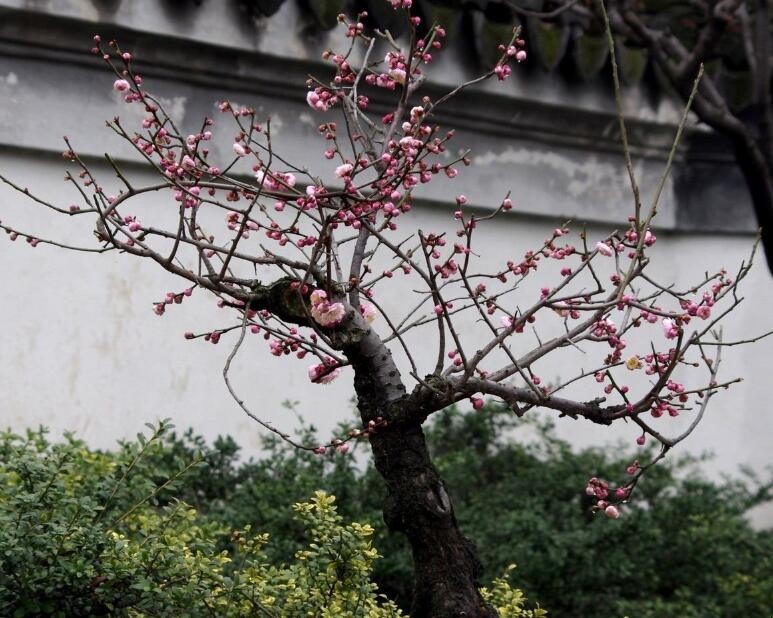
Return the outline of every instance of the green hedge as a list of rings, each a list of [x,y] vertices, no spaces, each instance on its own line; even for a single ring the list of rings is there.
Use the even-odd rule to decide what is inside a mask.
[[[523,423],[490,406],[483,411],[466,413],[451,409],[435,416],[427,431],[430,448],[453,497],[460,525],[479,547],[487,582],[516,562],[512,582],[556,617],[661,618],[769,618],[773,588],[773,531],[753,531],[744,517],[750,508],[770,498],[770,484],[762,485],[749,475],[714,483],[700,474],[701,461],[669,457],[649,472],[638,486],[635,502],[615,521],[593,515],[583,490],[589,475],[618,480],[632,459],[642,458],[636,447],[575,450],[557,438],[550,428]],[[248,520],[257,529],[270,531],[274,540],[266,551],[275,562],[294,551],[302,541],[302,530],[282,506],[303,500],[319,487],[337,496],[340,513],[347,519],[368,521],[376,528],[374,543],[384,557],[374,565],[374,578],[380,589],[404,609],[409,604],[411,585],[411,555],[401,535],[388,535],[381,518],[383,483],[367,461],[367,444],[356,447],[354,455],[321,457],[295,451],[272,438],[265,439],[266,455],[255,461],[238,463],[238,447],[230,438],[217,441],[206,465],[194,469],[176,495],[217,521],[236,528]],[[150,466],[169,473],[205,444],[190,433],[170,444]],[[518,438],[536,433],[537,440],[525,441]]]
[[[204,457],[200,452],[201,440],[167,437],[170,425],[163,421],[147,438],[143,435],[109,453],[95,452],[70,435],[60,444],[50,444],[42,431],[21,436],[8,433],[0,435],[0,616],[159,616],[241,616],[335,618],[392,618],[404,615],[395,604],[379,594],[370,574],[379,554],[372,544],[373,528],[367,523],[344,523],[330,494],[310,489],[311,501],[288,504],[289,493],[254,465],[236,467],[233,457],[237,450],[231,441],[221,441]],[[524,610],[524,595],[500,577],[483,593],[505,618],[539,618],[544,612]],[[285,531],[274,544],[266,533],[255,534],[247,521],[254,517],[241,511],[257,499],[262,510],[271,502],[269,527]],[[180,500],[180,496],[209,509],[206,514]],[[290,473],[292,457],[278,464]],[[260,477],[262,485],[247,488]]]
[[[111,454],[91,451],[74,438],[52,446],[39,434],[26,437],[2,436],[0,449],[0,615],[45,613],[54,608],[67,615],[101,612],[151,616],[168,607],[191,615],[208,612],[206,603],[231,603],[216,615],[248,611],[232,605],[238,589],[251,587],[280,608],[276,615],[294,615],[290,597],[266,593],[281,578],[307,581],[303,597],[315,598],[317,577],[333,577],[341,604],[364,598],[376,614],[348,613],[345,605],[337,615],[394,615],[395,607],[382,604],[373,583],[400,607],[408,606],[411,583],[411,557],[402,537],[388,534],[379,515],[384,485],[368,462],[366,444],[349,455],[332,454],[322,457],[294,450],[269,436],[261,459],[240,462],[238,445],[228,437],[209,446],[189,432],[183,436],[164,435],[125,444]],[[466,414],[453,410],[440,413],[428,429],[428,442],[453,497],[461,527],[478,544],[489,582],[518,564],[508,577],[531,599],[538,599],[552,617],[669,618],[769,618],[773,587],[773,533],[753,530],[744,518],[748,509],[770,498],[769,487],[748,476],[717,483],[700,476],[700,461],[668,460],[651,471],[638,486],[636,500],[617,521],[593,515],[583,489],[589,474],[616,480],[634,455],[626,449],[572,449],[545,427],[528,426],[539,437],[527,443],[517,440],[522,429],[509,415],[491,408]],[[336,496],[335,532],[352,540],[349,557],[319,543],[305,509],[323,516],[308,498],[320,490]],[[504,616],[524,616],[522,593],[501,580],[494,583],[490,593]],[[270,541],[245,533],[234,542],[233,531],[247,528],[270,533]],[[344,526],[343,521],[369,522],[373,527],[372,547],[369,527]],[[306,550],[318,552],[310,563],[300,558]],[[354,560],[360,565],[352,572],[340,566]],[[317,604],[310,615],[325,615]],[[384,556],[376,561],[374,546]]]

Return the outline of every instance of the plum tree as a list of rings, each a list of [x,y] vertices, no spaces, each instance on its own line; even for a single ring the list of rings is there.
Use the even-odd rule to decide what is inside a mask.
[[[360,15],[352,21],[339,17],[350,43],[346,51],[324,53],[333,76],[309,79],[306,102],[320,118],[319,172],[287,159],[272,138],[271,119],[227,100],[218,105],[225,121],[236,123],[232,157],[219,161],[210,151],[216,120],[204,117],[197,132],[182,131],[135,71],[132,53],[96,36],[93,50],[115,71],[114,89],[141,117],[136,127],[115,118],[107,125],[133,148],[156,182],[139,185],[108,155],[120,189],[111,192],[67,138],[68,182],[79,192],[79,205],[53,204],[7,178],[2,180],[43,207],[93,225],[100,246],[74,246],[2,223],[11,240],[98,253],[115,252],[151,261],[185,282],[153,305],[159,316],[195,292],[209,294],[231,316],[225,324],[185,338],[233,344],[222,375],[235,401],[256,422],[302,450],[347,452],[352,440],[367,439],[387,490],[383,517],[390,528],[407,535],[415,565],[414,618],[494,615],[477,590],[479,564],[474,544],[459,531],[448,492],[428,453],[421,425],[435,412],[464,399],[480,410],[486,398],[501,401],[519,416],[537,408],[602,425],[624,420],[641,428],[640,444],[651,438],[662,446],[653,462],[632,462],[618,483],[592,477],[584,490],[594,497],[594,510],[618,518],[646,470],[692,432],[713,394],[738,380],[717,380],[722,345],[718,324],[741,302],[736,289],[751,268],[751,258],[731,276],[723,269],[681,291],[649,275],[650,255],[657,240],[651,226],[684,123],[700,81],[700,67],[653,203],[643,205],[627,146],[624,115],[618,114],[633,201],[627,229],[594,239],[560,225],[522,255],[487,256],[494,269],[485,265],[486,241],[478,233],[515,207],[510,194],[495,199],[486,213],[468,208],[466,196],[457,193],[448,229],[422,230],[412,223],[412,208],[421,206],[421,188],[429,182],[450,183],[470,160],[466,153],[452,154],[453,131],[443,133],[433,120],[438,109],[463,90],[489,79],[505,80],[528,53],[517,28],[499,47],[499,60],[482,75],[434,97],[421,93],[433,58],[444,46],[445,29],[435,23],[419,35],[420,18],[410,15],[410,0],[389,0],[408,20],[408,35],[398,42],[387,32],[368,32]],[[237,352],[251,334],[262,335],[272,356],[304,358],[309,380],[320,385],[350,375],[362,424],[324,444],[306,444],[261,418],[235,390],[228,374]],[[593,365],[549,385],[537,373],[557,356],[581,349]],[[673,436],[653,418],[692,414],[688,428]],[[156,194],[158,205],[141,217],[132,205],[147,194]],[[588,383],[599,392],[591,401],[571,394]],[[418,347],[434,346],[430,364],[417,359]],[[388,112],[373,113],[371,99],[392,102]],[[399,311],[384,306],[389,294],[402,294]],[[613,56],[614,82],[620,89]]]

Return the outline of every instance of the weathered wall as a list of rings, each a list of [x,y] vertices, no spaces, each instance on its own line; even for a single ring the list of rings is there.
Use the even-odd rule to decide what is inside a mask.
[[[132,117],[110,89],[111,78],[86,51],[91,32],[115,30],[140,55],[149,88],[162,96],[183,125],[195,127],[223,96],[272,114],[276,141],[287,158],[315,164],[322,146],[314,128],[319,120],[303,102],[305,74],[320,67],[312,63],[329,39],[300,40],[295,5],[290,2],[271,20],[255,25],[209,1],[186,16],[171,10],[172,3],[150,1],[0,0],[0,171],[52,199],[67,203],[75,197],[62,183],[61,134],[68,134],[95,163],[104,150],[129,155],[104,127],[103,120],[117,114]],[[229,348],[225,338],[219,346],[183,340],[182,332],[222,326],[223,315],[206,298],[196,297],[159,318],[151,312],[151,303],[178,286],[157,268],[125,256],[72,254],[41,246],[35,249],[0,238],[2,301],[0,305],[0,423],[18,429],[45,423],[56,432],[73,429],[100,447],[140,430],[145,421],[168,416],[209,436],[231,432],[250,451],[257,447],[259,432],[228,397],[220,372]],[[453,184],[433,183],[411,216],[424,230],[449,225],[449,196],[463,191],[474,205],[486,208],[498,203],[511,188],[519,210],[485,232],[490,260],[518,254],[539,242],[545,231],[567,217],[590,222],[589,234],[600,237],[624,223],[630,205],[609,93],[596,85],[571,88],[554,79],[539,75],[473,92],[450,107],[442,120],[458,128],[456,144],[473,148],[474,163]],[[753,226],[745,190],[721,143],[695,129],[685,143],[662,201],[655,270],[681,287],[721,264],[733,269],[749,254]],[[718,396],[687,447],[691,452],[714,451],[718,457],[707,466],[714,472],[732,472],[741,462],[759,470],[771,463],[770,446],[773,424],[767,393],[771,342],[766,340],[751,347],[726,350],[722,376],[744,376],[745,382]],[[299,411],[326,432],[351,413],[351,391],[345,376],[328,387],[310,385],[303,362],[270,358],[262,341],[244,347],[234,370],[235,383],[246,401],[285,428],[295,420],[280,404],[287,399],[300,401]],[[631,123],[639,176],[646,195],[651,194],[667,153],[676,111],[667,103],[646,105],[632,92],[626,102],[636,119]],[[91,230],[79,226],[83,219],[52,222],[50,215],[0,186],[0,219],[26,230],[92,244]],[[728,324],[726,337],[737,340],[771,328],[772,280],[762,265],[757,265],[744,289],[747,299]],[[565,419],[559,431],[577,444],[611,443],[620,438],[632,443],[637,431],[624,425],[609,430]],[[541,367],[543,379],[569,375],[579,361],[567,353],[564,363]],[[451,82],[461,76],[452,60],[441,65],[439,82]],[[230,155],[229,129],[213,154]],[[434,350],[421,345],[418,359],[431,362]],[[399,304],[407,291],[393,293],[387,303]]]

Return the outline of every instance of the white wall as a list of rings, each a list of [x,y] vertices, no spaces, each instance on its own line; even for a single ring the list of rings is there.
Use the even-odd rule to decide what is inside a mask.
[[[182,287],[156,267],[130,256],[69,253],[40,244],[36,249],[0,236],[0,282],[4,294],[0,309],[0,424],[17,429],[45,424],[56,433],[72,429],[96,446],[107,447],[118,437],[132,436],[147,421],[170,416],[180,428],[191,426],[209,438],[232,433],[250,454],[257,450],[260,431],[229,398],[220,373],[229,348],[227,336],[218,346],[182,338],[186,330],[202,331],[231,323],[201,293],[158,318],[152,311],[152,302]],[[734,472],[743,463],[759,471],[771,463],[770,438],[773,432],[769,401],[771,338],[750,346],[725,349],[721,379],[743,375],[745,382],[715,397],[703,422],[684,448],[691,452],[713,451],[717,457],[706,466],[711,473]],[[235,385],[251,407],[281,427],[291,429],[295,419],[280,405],[287,399],[300,401],[299,411],[328,434],[337,422],[352,417],[350,374],[345,374],[331,386],[317,386],[307,381],[305,362],[271,357],[259,337],[245,344],[234,369]],[[705,272],[726,264],[731,271],[747,256],[753,239],[742,236],[682,236],[663,233],[653,254],[655,272],[683,288]],[[22,229],[96,247],[86,218],[54,218],[50,213],[2,188],[0,192],[1,219]],[[773,281],[762,264],[757,264],[742,290],[747,299],[728,321],[724,335],[728,339],[751,337],[773,327],[769,309],[773,300]],[[540,240],[551,224],[513,215],[486,232],[484,249],[492,263],[509,254],[517,255]],[[32,159],[6,152],[0,159],[0,170],[49,197],[67,202],[59,161]],[[631,445],[638,431],[621,423],[610,429],[564,418],[559,424],[559,433],[577,445],[612,444],[621,438]],[[451,220],[450,208],[416,208],[411,215],[419,228],[436,229]],[[563,353],[539,369],[545,379],[569,376],[577,368],[571,353]],[[434,358],[434,331],[423,331],[417,359],[428,369]],[[397,288],[384,300],[397,311],[411,292]],[[679,422],[660,421],[663,428],[675,429]],[[590,228],[591,238],[610,230]]]
[[[226,336],[218,346],[184,339],[182,333],[223,327],[225,314],[199,293],[161,318],[152,313],[152,302],[182,287],[153,265],[128,256],[67,253],[42,245],[32,249],[20,240],[13,244],[0,234],[0,425],[19,430],[45,423],[56,434],[72,429],[96,446],[106,447],[143,429],[144,422],[169,416],[182,428],[190,426],[207,437],[232,433],[250,454],[258,449],[260,431],[229,398],[220,373],[230,347]],[[492,205],[511,187],[523,211],[610,222],[590,228],[591,237],[602,237],[624,221],[627,201],[622,163],[614,137],[615,118],[591,119],[613,107],[607,92],[563,84],[547,76],[531,75],[471,96],[469,109],[458,108],[443,122],[463,119],[457,146],[473,145],[480,166],[464,173],[448,191],[433,182],[434,200],[465,192],[473,204]],[[169,41],[186,40],[168,59],[153,39],[138,37],[140,57],[149,59],[154,91],[169,99],[187,124],[196,125],[222,94],[278,115],[277,134],[288,142],[294,160],[314,161],[309,146],[317,147],[313,118],[303,103],[303,70],[253,53],[315,59],[325,39],[306,48],[277,24],[294,23],[290,7],[277,17],[285,21],[261,23],[257,35],[236,16],[210,30],[211,13],[195,13],[198,22],[186,23],[149,0],[121,3],[118,15],[107,14],[80,0],[29,3],[23,0],[0,0],[2,8],[35,10],[82,20],[80,31],[109,22],[170,34]],[[52,155],[61,133],[68,133],[92,156],[115,148],[101,128],[103,119],[126,113],[109,88],[110,76],[73,51],[86,39],[49,41],[49,30],[22,19],[0,25],[3,37],[22,41],[0,55],[0,172],[60,203],[75,201],[73,191],[61,182],[64,163]],[[713,399],[707,417],[685,446],[685,451],[717,453],[706,469],[712,474],[733,473],[743,463],[761,472],[772,463],[773,423],[768,393],[772,339],[725,351],[721,378],[743,376],[745,381]],[[325,387],[308,383],[305,362],[270,357],[261,339],[252,338],[240,353],[233,374],[235,385],[249,405],[282,428],[291,429],[295,419],[280,404],[287,399],[300,401],[299,411],[327,436],[338,422],[352,417],[350,374]],[[681,288],[724,264],[731,272],[747,255],[753,239],[748,235],[688,235],[661,230],[652,269]],[[57,218],[0,185],[0,219],[30,233],[97,246],[83,218]],[[742,290],[747,298],[725,328],[726,339],[751,337],[772,328],[773,280],[760,260]],[[485,258],[489,265],[533,247],[560,221],[515,214],[485,231]],[[624,424],[606,428],[562,418],[558,432],[577,445],[631,443],[639,432]],[[673,127],[641,124],[632,136],[645,143],[646,159],[639,159],[645,193],[652,191]],[[222,64],[213,78],[206,55],[198,59],[206,71],[169,68],[201,39],[201,32],[210,32],[208,44],[241,50],[236,64]],[[416,208],[411,216],[415,226],[427,229],[449,227],[451,206]],[[546,381],[575,373],[581,357],[568,351],[538,367]],[[626,99],[632,111],[646,120],[673,120],[672,105],[648,108],[635,93]],[[673,185],[666,186],[660,222],[666,228],[677,228]],[[418,359],[427,367],[434,361],[433,331],[419,333]],[[397,310],[411,292],[396,280],[384,302]],[[452,82],[459,76],[452,57],[441,66],[440,81]],[[738,174],[733,171],[714,175],[736,189]],[[490,95],[493,91],[535,100],[504,101]],[[555,127],[531,126],[533,117],[555,122]],[[661,425],[674,430],[688,419],[681,418]],[[736,213],[744,204],[720,197]],[[533,284],[538,288],[545,275],[541,270]],[[212,11],[217,3],[205,3],[201,9]],[[550,103],[576,107],[548,109]],[[607,129],[593,133],[602,120]],[[773,511],[759,520],[773,521]],[[227,151],[230,139],[219,145]]]

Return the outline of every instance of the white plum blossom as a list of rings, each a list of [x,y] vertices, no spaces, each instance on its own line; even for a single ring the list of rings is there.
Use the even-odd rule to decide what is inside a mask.
[[[406,76],[406,71],[402,69],[398,68],[394,68],[389,71],[389,76],[396,82],[402,85],[405,84]]]
[[[319,289],[315,289],[310,295],[310,299],[312,306],[314,306],[322,302],[327,300],[327,293],[323,290]]]
[[[606,243],[602,242],[597,242],[595,246],[598,252],[603,255],[607,257],[613,256],[614,252],[613,248]]]
[[[312,308],[312,316],[321,326],[334,326],[342,321],[346,313],[344,305],[341,303],[328,303],[326,302]]]

